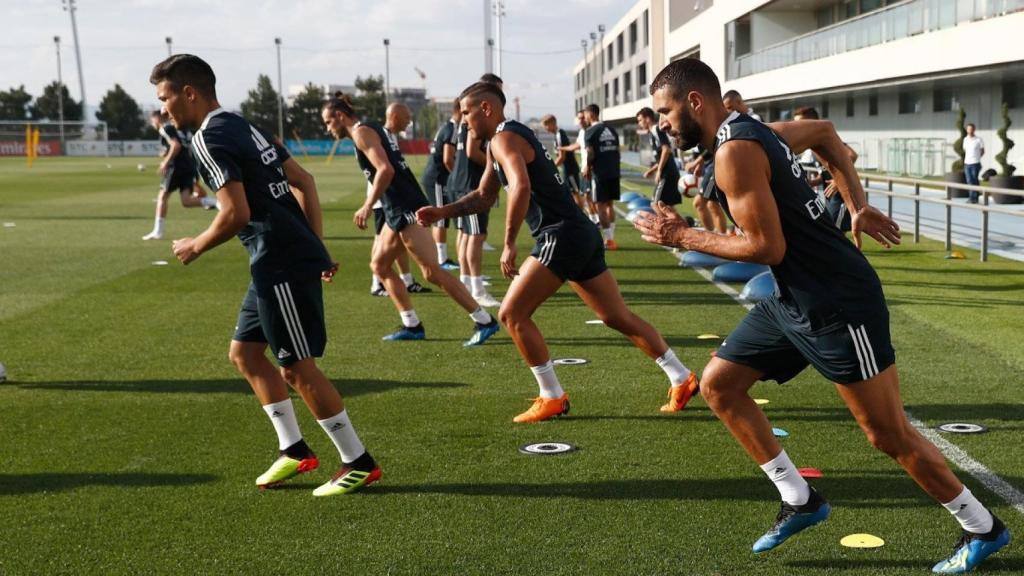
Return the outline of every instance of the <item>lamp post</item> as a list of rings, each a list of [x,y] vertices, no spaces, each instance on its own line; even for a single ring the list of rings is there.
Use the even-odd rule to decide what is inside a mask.
[[[169,58],[172,55],[173,51],[172,46],[173,42],[171,37],[167,36],[166,38],[165,36],[165,41],[167,48],[167,52]]]
[[[579,87],[581,92],[585,95],[588,82],[588,76],[587,71],[588,65],[587,58],[588,54],[587,51],[588,43],[585,38],[580,41],[581,48],[583,53],[583,66],[581,74],[581,82]],[[583,106],[577,106],[580,110]]]
[[[495,0],[493,5],[495,12],[495,41],[496,59],[495,74],[501,77],[502,73],[502,19],[504,15],[504,0]]]
[[[605,31],[605,27],[602,23],[598,25],[598,30],[600,37],[600,59],[599,66],[601,71],[600,78],[599,97],[602,103],[602,110],[608,105],[607,100],[604,95],[605,94],[604,83],[605,56],[604,51],[604,45],[603,40]]]
[[[278,134],[283,143],[285,139],[283,116],[283,102],[284,96],[282,90],[281,56],[281,37],[275,37],[274,42],[275,42],[277,57],[278,95]]]
[[[390,102],[390,62],[389,51],[390,41],[387,37],[383,39],[383,44],[385,48],[385,55],[386,59],[385,66],[385,105],[388,106]]]
[[[82,71],[82,65],[79,46],[79,42],[75,15],[77,10],[76,4],[76,0],[62,0],[64,10],[70,13],[75,50],[80,89],[82,116],[83,121],[88,121],[87,114],[86,95],[84,85],[84,77]]]
[[[64,120],[63,101],[63,92],[62,71],[60,45],[60,36],[54,36],[54,42],[56,50],[57,62],[58,84],[58,105],[59,131],[61,146],[62,151],[65,145]]]

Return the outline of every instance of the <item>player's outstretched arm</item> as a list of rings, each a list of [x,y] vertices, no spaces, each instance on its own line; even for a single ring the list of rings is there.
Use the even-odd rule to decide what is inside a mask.
[[[175,256],[184,264],[188,264],[196,259],[203,253],[225,242],[237,234],[248,224],[250,217],[250,212],[244,189],[240,181],[231,180],[218,190],[216,194],[220,209],[207,229],[195,238],[185,238],[174,241],[172,245]]]
[[[293,159],[289,157],[283,164],[287,180],[306,218],[314,232],[322,241],[323,238],[322,211],[314,177]]]
[[[534,153],[523,138],[511,133],[499,133],[491,142],[489,153],[502,168],[507,180],[506,192],[507,196],[506,227],[503,252],[500,261],[502,272],[507,279],[518,275],[516,239],[529,208],[531,189],[527,166],[527,161],[524,155]]]
[[[723,258],[771,265],[778,264],[785,255],[786,245],[776,204],[770,189],[770,170],[767,156],[760,144],[752,141],[738,140],[728,142],[720,148],[715,157],[715,178],[718,186],[726,195],[731,213],[744,234],[739,236],[721,235],[691,228],[670,208],[659,202],[656,214],[640,213],[634,223],[645,241],[699,251]]]

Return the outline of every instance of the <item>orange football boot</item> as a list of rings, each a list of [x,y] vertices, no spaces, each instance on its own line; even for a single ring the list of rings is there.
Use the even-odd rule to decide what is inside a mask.
[[[609,239],[604,241],[604,246],[605,250],[612,251],[618,250],[618,245],[614,239]]]
[[[518,423],[533,423],[543,421],[558,416],[564,415],[568,413],[570,409],[570,405],[567,393],[563,393],[562,397],[555,399],[548,399],[541,397],[535,398],[533,403],[527,411],[513,418],[513,422]]]
[[[671,386],[668,393],[669,401],[659,408],[661,412],[677,412],[683,410],[693,395],[699,391],[699,385],[697,380],[695,374],[691,372],[688,378],[683,384],[676,386]]]

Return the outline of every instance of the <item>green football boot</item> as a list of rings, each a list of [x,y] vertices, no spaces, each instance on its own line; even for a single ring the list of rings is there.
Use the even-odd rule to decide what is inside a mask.
[[[303,473],[314,470],[319,466],[319,462],[316,456],[310,453],[308,457],[300,459],[292,458],[283,454],[270,466],[270,468],[256,479],[256,485],[261,489],[271,488],[280,484]]]

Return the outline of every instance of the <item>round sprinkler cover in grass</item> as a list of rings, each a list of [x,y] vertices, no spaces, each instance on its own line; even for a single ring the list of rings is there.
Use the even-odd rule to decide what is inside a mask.
[[[952,423],[948,423],[938,426],[939,431],[962,434],[974,434],[987,432],[987,427],[978,424],[959,422],[954,422]]]
[[[538,443],[525,444],[519,447],[519,452],[528,455],[561,455],[570,453],[577,450],[576,446],[572,444],[563,442],[542,442]]]
[[[589,360],[581,358],[559,358],[552,361],[554,365],[580,365],[589,363]]]

